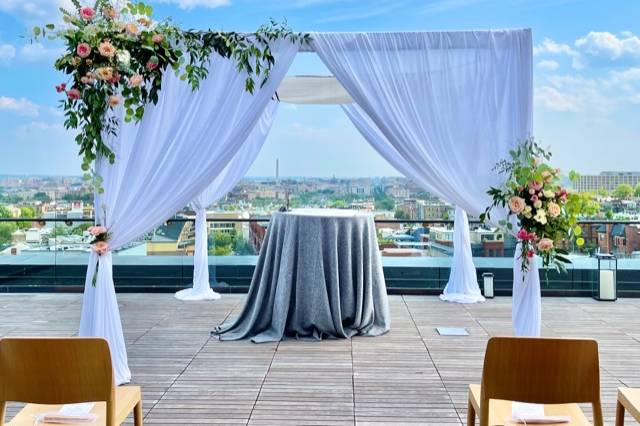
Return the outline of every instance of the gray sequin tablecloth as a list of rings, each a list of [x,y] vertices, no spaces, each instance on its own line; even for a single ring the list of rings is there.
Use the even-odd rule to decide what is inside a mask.
[[[378,336],[387,332],[390,326],[389,309],[375,226],[372,215],[353,211],[337,210],[302,209],[273,215],[258,260],[244,309],[234,322],[219,326],[212,332],[222,340],[234,340],[250,338],[255,342],[279,341],[287,337],[320,339],[325,337],[346,338],[356,335]]]

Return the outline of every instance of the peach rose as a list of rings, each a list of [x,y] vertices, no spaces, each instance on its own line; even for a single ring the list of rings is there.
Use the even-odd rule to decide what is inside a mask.
[[[108,99],[108,103],[110,107],[114,107],[120,104],[121,100],[119,96],[117,95],[111,95]]]
[[[105,241],[98,241],[93,244],[92,245],[93,250],[99,255],[106,253],[109,247],[108,243]]]
[[[103,80],[110,80],[113,76],[113,69],[110,67],[101,67],[96,69],[97,78]]]
[[[542,251],[543,252],[547,252],[551,250],[554,246],[553,240],[552,240],[548,238],[543,238],[538,242],[537,246],[538,250]]]
[[[105,18],[112,20],[117,18],[118,16],[118,12],[115,8],[111,6],[108,6],[103,9],[103,14]]]
[[[561,213],[561,209],[559,205],[554,202],[550,202],[547,207],[547,211],[548,211],[550,217],[553,218],[558,217]]]
[[[90,55],[92,50],[89,44],[85,43],[79,43],[77,46],[76,52],[78,56],[82,58],[86,58]]]
[[[116,50],[114,46],[108,41],[103,41],[105,42],[100,43],[98,49],[101,55],[108,58],[112,58],[116,55]]]
[[[161,34],[154,34],[152,37],[152,42],[156,44],[159,44],[163,42],[164,38],[165,37]]]
[[[524,199],[520,197],[514,196],[509,199],[509,205],[511,212],[518,214],[522,212],[524,209],[526,204]]]
[[[136,75],[132,75],[129,79],[129,85],[132,87],[140,87],[143,81],[143,76],[139,74],[134,74]]]
[[[91,235],[96,236],[100,234],[106,233],[107,231],[106,227],[99,225],[95,225],[97,226],[92,226],[87,229],[87,230]]]
[[[129,22],[131,23],[127,23],[124,28],[126,33],[131,36],[137,36],[139,32],[139,30],[136,24]]]

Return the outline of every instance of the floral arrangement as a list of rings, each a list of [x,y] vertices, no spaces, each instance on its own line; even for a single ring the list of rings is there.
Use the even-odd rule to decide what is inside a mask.
[[[577,223],[578,216],[592,208],[592,201],[583,195],[571,192],[560,185],[560,170],[547,164],[551,157],[550,152],[540,147],[533,139],[528,139],[510,152],[510,160],[503,160],[497,164],[495,170],[507,176],[504,185],[498,188],[492,187],[487,192],[492,198],[493,202],[479,218],[483,222],[490,219],[490,212],[495,207],[508,207],[508,214],[506,220],[501,220],[499,224],[514,232],[514,227],[519,228],[516,235],[520,245],[521,268],[523,272],[528,269],[529,259],[537,255],[541,256],[544,268],[554,267],[559,271],[566,271],[566,264],[570,262],[566,248],[573,242],[579,247],[584,245],[581,228]],[[574,179],[578,176],[571,171],[570,178]]]
[[[69,11],[61,8],[64,25],[60,29],[52,24],[34,28],[34,37],[62,41],[67,49],[55,62],[55,68],[69,76],[69,80],[56,86],[56,90],[66,97],[60,104],[64,111],[66,128],[79,130],[76,141],[80,148],[79,153],[83,159],[82,167],[87,181],[92,181],[98,192],[102,192],[101,179],[90,166],[99,155],[115,162],[115,155],[103,139],[104,134],[117,134],[117,120],[108,111],[123,104],[126,122],[141,120],[148,102],[157,103],[162,81],[162,74],[169,67],[195,90],[199,87],[200,81],[208,75],[207,64],[213,52],[236,61],[238,70],[247,72],[246,91],[253,92],[256,83],[265,84],[275,60],[267,42],[281,38],[308,43],[310,35],[290,32],[285,23],[280,24],[273,21],[252,33],[244,33],[213,31],[183,31],[167,21],[158,22],[152,19],[152,7],[143,3],[131,3],[119,10],[107,0],[98,0],[91,6],[83,6],[79,0],[71,0],[77,10]]]
[[[111,236],[106,227],[99,225],[88,227],[87,231],[92,235],[93,239],[90,243],[92,250],[96,252],[98,255],[102,255],[108,251],[109,247],[108,241],[110,240]]]

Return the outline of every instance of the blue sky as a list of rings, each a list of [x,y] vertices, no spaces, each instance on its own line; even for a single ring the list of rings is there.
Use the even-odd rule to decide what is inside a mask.
[[[271,18],[286,19],[295,31],[370,31],[449,30],[529,27],[533,29],[535,49],[535,136],[554,151],[554,163],[563,168],[592,174],[603,170],[640,170],[640,1],[633,0],[234,0],[152,0],[156,18],[170,17],[184,28],[208,28],[250,31]],[[21,38],[33,24],[58,20],[56,7],[69,0],[0,0],[0,169],[0,174],[79,174],[76,144],[62,126],[54,85],[65,79],[51,68],[57,52],[53,45],[29,45]],[[271,133],[249,175],[272,175],[276,158],[280,158],[280,174],[294,176],[377,176],[398,174],[371,149],[336,106],[293,106],[282,105]],[[325,74],[327,70],[313,54],[299,54],[289,74]]]

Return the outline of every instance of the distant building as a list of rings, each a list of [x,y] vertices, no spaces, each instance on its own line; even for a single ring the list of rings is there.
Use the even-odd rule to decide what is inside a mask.
[[[573,185],[574,189],[579,192],[596,192],[599,190],[611,191],[621,184],[627,184],[634,187],[640,183],[640,172],[614,172],[609,171],[605,172],[601,172],[599,175],[581,175]]]
[[[454,207],[450,204],[443,202],[426,202],[423,206],[423,219],[453,219],[454,211]]]
[[[602,224],[597,229],[597,239],[599,251],[606,253],[614,253],[624,255],[631,255],[640,252],[640,225],[610,224]]]

